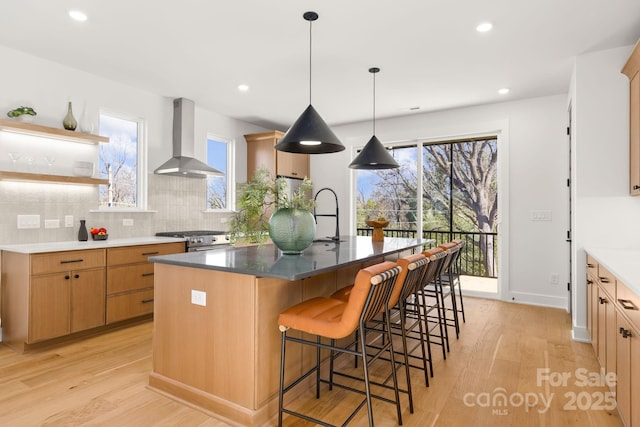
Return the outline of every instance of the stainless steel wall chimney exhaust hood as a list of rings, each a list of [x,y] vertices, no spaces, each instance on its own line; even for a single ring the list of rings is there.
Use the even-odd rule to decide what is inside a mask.
[[[222,172],[194,158],[195,148],[195,105],[193,101],[185,98],[178,98],[173,101],[174,106],[173,115],[173,157],[159,167],[154,172],[155,174],[197,178],[205,178],[208,176],[224,176]]]

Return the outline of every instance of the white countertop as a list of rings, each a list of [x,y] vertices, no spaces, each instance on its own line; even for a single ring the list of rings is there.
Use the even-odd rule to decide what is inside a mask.
[[[0,250],[28,254],[77,250],[96,249],[113,247],[128,246],[151,244],[179,242],[184,242],[185,238],[161,237],[151,236],[153,237],[140,237],[113,239],[110,238],[106,240],[94,241],[90,238],[87,242],[73,241],[53,242],[26,244],[0,245]]]
[[[592,248],[586,248],[585,251],[601,264],[619,280],[624,283],[627,287],[635,293],[640,295],[640,249],[627,249],[605,248],[594,247]]]

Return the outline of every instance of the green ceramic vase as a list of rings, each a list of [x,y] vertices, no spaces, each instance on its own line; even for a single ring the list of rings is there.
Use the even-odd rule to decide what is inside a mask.
[[[315,235],[316,225],[313,215],[309,211],[289,208],[282,208],[273,213],[269,222],[269,235],[274,244],[285,254],[299,254],[312,243]]]

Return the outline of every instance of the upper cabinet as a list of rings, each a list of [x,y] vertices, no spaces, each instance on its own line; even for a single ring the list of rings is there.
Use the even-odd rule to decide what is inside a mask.
[[[68,141],[77,143],[92,144],[109,143],[109,138],[101,136],[40,125],[4,119],[0,119],[0,131],[34,136],[51,139]],[[0,171],[0,180],[52,182],[66,184],[76,184],[93,185],[108,184],[108,180],[99,178],[58,175],[23,172]]]
[[[262,166],[274,175],[301,179],[310,177],[310,159],[308,154],[301,154],[284,152],[275,150],[274,147],[284,134],[278,131],[270,131],[268,132],[244,135],[247,142],[247,173],[248,177],[252,177],[256,170]]]
[[[622,71],[630,80],[630,173],[629,191],[632,196],[640,195],[640,72],[640,42],[636,44],[632,53]]]

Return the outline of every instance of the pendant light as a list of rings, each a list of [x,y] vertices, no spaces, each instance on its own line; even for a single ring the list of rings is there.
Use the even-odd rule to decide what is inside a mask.
[[[349,168],[356,169],[366,169],[370,170],[381,169],[387,169],[398,168],[399,164],[395,160],[389,153],[375,135],[375,76],[381,69],[374,67],[369,69],[369,72],[373,74],[373,135],[349,166]]]
[[[293,153],[314,154],[330,153],[343,151],[345,148],[333,132],[327,125],[311,104],[311,30],[312,22],[318,19],[318,14],[315,12],[307,12],[302,15],[304,19],[309,22],[309,29],[310,33],[309,38],[310,47],[309,54],[309,105],[306,109],[289,129],[275,147],[276,150]]]

